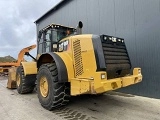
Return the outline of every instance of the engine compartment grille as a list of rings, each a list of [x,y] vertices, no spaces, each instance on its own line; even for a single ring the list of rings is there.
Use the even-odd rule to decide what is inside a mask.
[[[82,75],[83,73],[83,66],[82,62],[81,49],[80,40],[76,40],[74,41],[73,42],[73,51],[74,55],[75,69],[75,75],[78,76]]]
[[[118,38],[106,35],[101,35],[100,38],[101,36],[102,47],[105,60],[106,65],[107,77],[109,79],[120,77],[126,76],[125,75],[130,73],[131,65],[131,63],[129,57],[124,41],[124,39],[120,38]]]

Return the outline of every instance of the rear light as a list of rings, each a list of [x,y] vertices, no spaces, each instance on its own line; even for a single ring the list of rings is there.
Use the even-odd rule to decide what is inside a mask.
[[[138,69],[138,74],[141,74],[141,69]]]
[[[101,79],[105,79],[106,78],[106,74],[102,73],[104,74],[101,74]]]

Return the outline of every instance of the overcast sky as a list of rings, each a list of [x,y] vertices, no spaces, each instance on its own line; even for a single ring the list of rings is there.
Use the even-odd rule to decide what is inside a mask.
[[[17,59],[17,56],[20,50],[25,47],[29,46],[33,44],[36,44],[36,26],[34,23],[35,19],[36,20],[53,7],[59,2],[62,0],[0,0],[0,57],[10,55]],[[35,50],[31,52],[35,57],[36,53],[36,50]]]

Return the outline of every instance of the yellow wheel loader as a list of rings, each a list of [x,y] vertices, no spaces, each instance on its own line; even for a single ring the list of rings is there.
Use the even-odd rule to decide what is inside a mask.
[[[141,68],[134,68],[131,73],[131,63],[125,44],[124,39],[106,35],[81,34],[82,22],[79,22],[77,29],[71,27],[67,27],[62,25],[52,24],[39,31],[38,36],[37,47],[37,57],[35,62],[21,62],[21,66],[17,70],[16,77],[17,89],[20,94],[25,93],[29,93],[33,91],[35,85],[36,85],[39,101],[43,107],[49,110],[52,110],[56,108],[68,104],[70,96],[74,96],[84,94],[98,94],[135,84],[142,81]]]

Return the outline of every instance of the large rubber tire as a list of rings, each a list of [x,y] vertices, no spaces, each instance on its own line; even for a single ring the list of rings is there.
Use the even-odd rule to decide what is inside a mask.
[[[30,93],[34,90],[36,78],[35,75],[25,76],[24,75],[24,71],[22,66],[20,66],[17,68],[16,75],[16,82],[17,90],[19,94],[23,94]]]
[[[70,87],[69,83],[58,83],[58,73],[57,68],[55,63],[50,63],[46,64],[43,64],[39,69],[37,76],[37,90],[39,101],[44,108],[48,110],[52,110],[65,105],[69,102],[70,94]],[[48,93],[45,97],[42,93],[41,88],[40,90],[41,85],[40,80],[45,77],[48,83]]]

